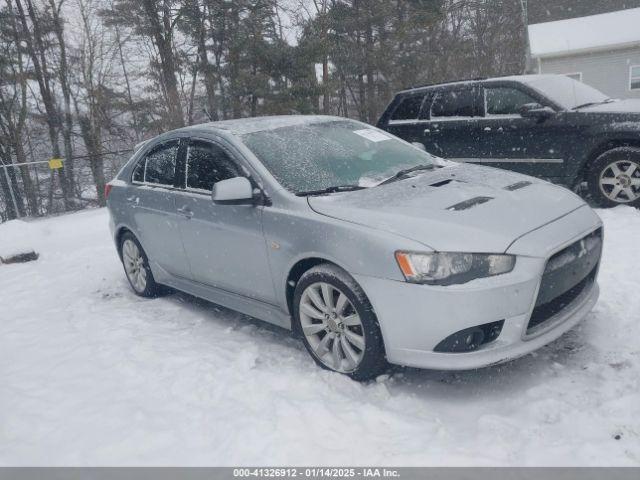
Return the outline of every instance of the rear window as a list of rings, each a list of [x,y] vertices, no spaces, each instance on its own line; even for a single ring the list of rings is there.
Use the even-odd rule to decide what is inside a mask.
[[[431,108],[431,117],[471,117],[479,115],[479,111],[477,97],[475,90],[469,89],[452,90],[437,93]]]
[[[405,97],[399,104],[394,111],[390,119],[391,120],[409,120],[418,119],[421,109],[422,104],[424,99],[424,95],[417,96]]]
[[[147,183],[172,186],[174,182],[177,155],[179,142],[175,141],[163,145],[155,149],[146,156],[146,163],[144,171],[144,182]],[[134,180],[136,173],[139,172],[134,172]]]

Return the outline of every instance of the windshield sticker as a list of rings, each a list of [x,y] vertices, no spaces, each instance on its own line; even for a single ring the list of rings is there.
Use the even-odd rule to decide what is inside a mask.
[[[356,130],[352,132],[364,138],[373,142],[379,142],[387,140],[390,140],[390,137],[383,133],[372,129],[363,129],[359,130]]]

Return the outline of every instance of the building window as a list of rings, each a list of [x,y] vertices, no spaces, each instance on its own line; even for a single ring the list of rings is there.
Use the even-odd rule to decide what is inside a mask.
[[[564,75],[566,76],[577,81],[583,82],[582,81],[582,73],[580,72],[577,72],[573,73],[568,73]]]
[[[630,90],[640,90],[640,66],[631,66],[630,69]]]

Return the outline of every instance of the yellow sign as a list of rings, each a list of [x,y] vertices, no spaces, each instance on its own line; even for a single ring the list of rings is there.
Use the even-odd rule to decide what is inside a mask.
[[[52,170],[57,169],[59,169],[63,167],[63,160],[58,158],[53,158],[48,161],[49,168]]]

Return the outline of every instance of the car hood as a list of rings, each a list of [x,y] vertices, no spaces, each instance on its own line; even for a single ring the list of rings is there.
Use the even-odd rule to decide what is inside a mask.
[[[422,173],[411,178],[363,190],[308,197],[309,206],[319,214],[386,231],[417,241],[437,251],[454,251],[496,253],[505,252],[516,239],[585,205],[583,201],[571,191],[531,177],[489,167],[448,162],[451,166]]]

